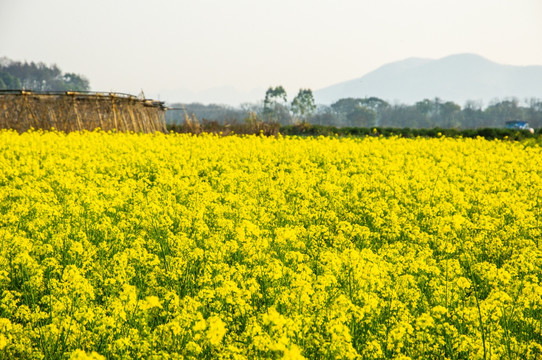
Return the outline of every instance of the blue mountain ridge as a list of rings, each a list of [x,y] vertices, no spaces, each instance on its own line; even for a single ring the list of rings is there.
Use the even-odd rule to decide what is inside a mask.
[[[427,98],[432,99],[437,97],[445,101],[453,101],[462,106],[469,100],[480,102],[485,105],[497,99],[502,99],[514,97],[520,100],[531,98],[542,98],[542,66],[515,66],[498,64],[478,55],[472,54],[457,54],[435,60],[416,58],[410,58],[385,65],[359,78],[343,82],[318,90],[314,92],[316,103],[325,104],[330,104],[342,98],[355,97],[363,98],[373,96],[378,97],[392,103],[412,104]]]

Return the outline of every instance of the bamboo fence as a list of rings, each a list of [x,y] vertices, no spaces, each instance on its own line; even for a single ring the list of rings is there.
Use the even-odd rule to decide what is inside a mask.
[[[86,130],[92,130],[99,128],[105,131],[113,130],[125,132],[129,131],[146,133],[157,132],[166,132],[165,115],[166,108],[163,102],[146,99],[141,99],[131,95],[116,93],[84,92],[36,92],[20,90],[0,91],[0,128],[14,129],[19,132],[23,132],[32,128],[50,130],[54,129],[66,132]]]

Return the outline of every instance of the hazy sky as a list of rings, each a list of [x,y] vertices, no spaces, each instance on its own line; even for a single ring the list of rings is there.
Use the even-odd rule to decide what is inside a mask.
[[[202,102],[213,101],[210,89],[231,86],[249,96],[248,91],[256,89],[252,95],[265,92],[268,86],[284,85],[291,99],[299,88],[317,89],[364,75],[384,64],[410,57],[438,58],[457,53],[476,53],[498,63],[517,65],[542,65],[542,0],[291,0],[287,1],[225,0],[174,1],[104,0],[81,1],[69,0],[0,0],[0,55],[16,60],[39,61],[49,64],[56,63],[63,71],[83,74],[89,79],[93,90],[138,93],[143,89],[146,95],[168,100],[191,101],[190,96],[200,96]],[[185,95],[187,99],[170,99]]]

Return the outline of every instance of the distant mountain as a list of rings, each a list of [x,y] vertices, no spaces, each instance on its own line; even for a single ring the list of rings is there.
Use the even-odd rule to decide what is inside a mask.
[[[462,106],[469,100],[481,101],[485,105],[495,98],[501,99],[515,97],[520,100],[533,97],[542,98],[542,66],[514,66],[497,64],[480,56],[472,54],[458,54],[436,60],[413,58],[385,65],[371,72],[360,78],[344,82],[321,89],[314,92],[316,103],[330,104],[342,98],[355,97],[361,98],[375,96],[393,103],[397,101],[401,103],[412,104],[427,98],[431,99],[438,97],[446,101],[453,101]]]

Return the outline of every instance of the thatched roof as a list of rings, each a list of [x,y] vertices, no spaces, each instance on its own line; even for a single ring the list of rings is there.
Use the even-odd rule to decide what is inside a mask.
[[[62,131],[93,130],[98,127],[104,130],[110,130],[144,132],[166,131],[165,122],[165,114],[166,108],[164,102],[147,99],[141,99],[130,94],[97,92],[38,92],[22,90],[0,90],[0,128],[10,128],[19,131],[25,131],[32,128],[50,129],[54,128]]]

